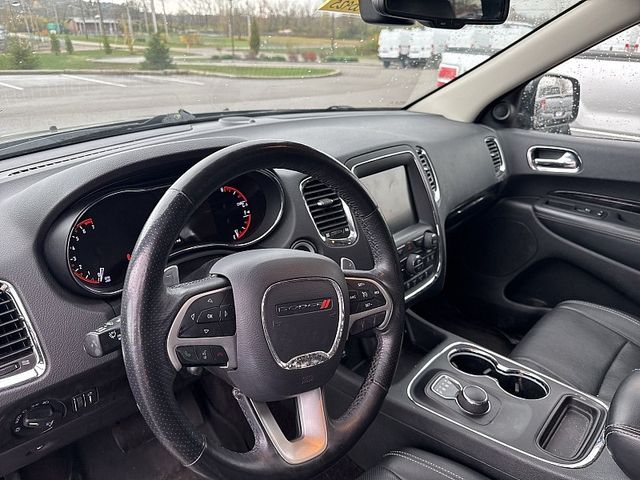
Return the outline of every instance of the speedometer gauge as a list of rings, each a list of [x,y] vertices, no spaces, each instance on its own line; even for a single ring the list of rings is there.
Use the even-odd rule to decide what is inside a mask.
[[[252,214],[250,205],[246,195],[240,190],[233,186],[225,185],[210,197],[209,201],[218,233],[220,239],[231,242],[241,240],[250,231],[252,219]]]

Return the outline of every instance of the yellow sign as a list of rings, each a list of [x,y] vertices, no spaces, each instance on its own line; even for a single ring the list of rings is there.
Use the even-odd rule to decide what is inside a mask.
[[[360,12],[359,7],[359,0],[327,0],[317,9],[320,11],[325,11],[346,14],[359,15]]]

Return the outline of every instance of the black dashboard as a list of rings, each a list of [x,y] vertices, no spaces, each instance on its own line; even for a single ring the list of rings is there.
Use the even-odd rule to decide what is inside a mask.
[[[498,187],[507,174],[495,166],[485,142],[496,135],[489,127],[452,122],[444,118],[397,111],[279,115],[172,127],[51,150],[0,163],[0,244],[5,252],[0,256],[0,282],[22,312],[29,336],[23,343],[32,347],[35,365],[21,366],[17,355],[0,361],[0,474],[68,442],[133,410],[119,352],[93,359],[83,349],[85,335],[120,314],[119,295],[135,240],[164,191],[185,171],[207,155],[232,144],[250,139],[281,139],[305,143],[337,158],[358,177],[376,200],[394,236],[405,277],[406,301],[437,292],[444,280],[446,265],[445,223]],[[211,195],[184,227],[167,262],[176,268],[181,281],[200,278],[217,259],[241,249],[274,247],[312,250],[329,257],[348,268],[368,269],[372,263],[367,239],[340,199],[323,185],[294,171],[259,170],[213,186]],[[15,430],[26,411],[43,402],[56,407],[56,423],[39,431]],[[18,363],[17,370],[3,374],[8,361]]]

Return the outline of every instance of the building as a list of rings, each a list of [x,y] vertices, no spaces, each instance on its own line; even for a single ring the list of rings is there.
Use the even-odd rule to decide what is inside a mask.
[[[65,23],[66,27],[71,33],[79,35],[100,35],[100,20],[95,18],[87,18],[83,19],[78,17],[69,18]],[[105,35],[119,35],[118,21],[106,18],[102,21]]]

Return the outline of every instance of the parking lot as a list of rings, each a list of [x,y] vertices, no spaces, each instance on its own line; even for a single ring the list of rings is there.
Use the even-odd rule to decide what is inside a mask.
[[[48,130],[52,125],[61,128],[136,119],[176,111],[179,107],[193,113],[228,110],[288,108],[324,108],[334,105],[343,105],[348,97],[350,106],[366,108],[401,106],[435,83],[436,72],[432,70],[396,69],[383,69],[380,64],[365,64],[341,65],[334,67],[341,71],[339,76],[304,79],[255,79],[227,78],[198,75],[151,75],[134,72],[130,74],[28,74],[0,75],[0,106],[2,110],[0,124],[0,137],[18,133]]]

